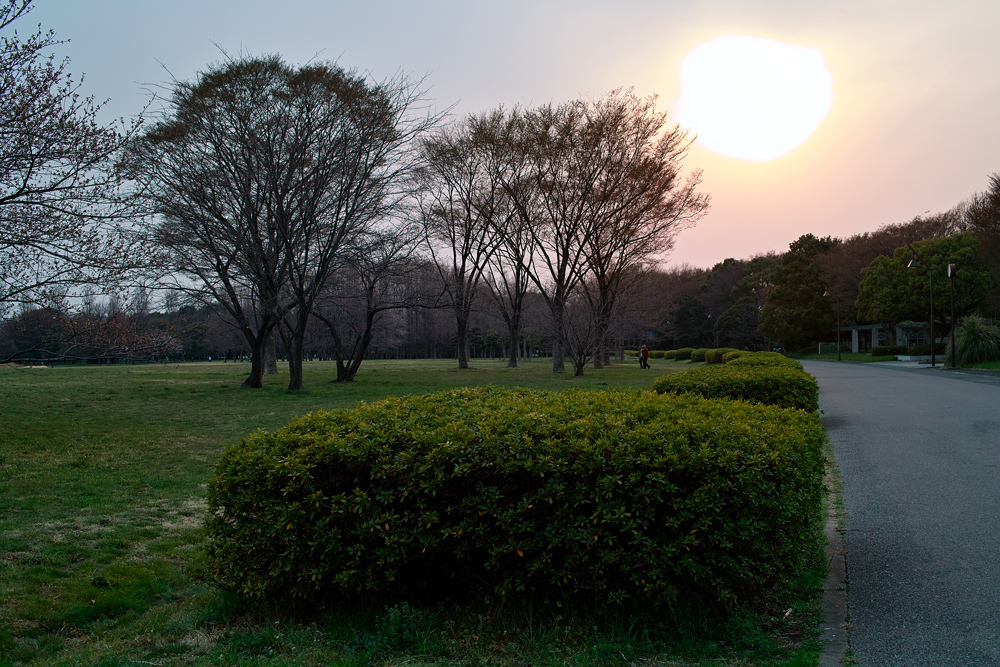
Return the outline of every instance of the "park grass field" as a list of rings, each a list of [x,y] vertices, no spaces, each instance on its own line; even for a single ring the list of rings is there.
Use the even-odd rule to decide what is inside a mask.
[[[227,363],[0,368],[0,665],[135,667],[142,665],[510,665],[617,664],[785,666],[816,664],[814,591],[822,579],[822,567],[804,576],[800,603],[780,621],[742,615],[721,628],[707,621],[665,619],[654,627],[628,619],[583,619],[532,609],[418,609],[403,605],[389,609],[335,610],[307,619],[288,609],[250,609],[206,579],[203,543],[206,485],[221,450],[254,430],[278,428],[293,417],[318,409],[332,409],[387,397],[486,384],[519,385],[545,389],[627,387],[649,389],[657,376],[701,364],[654,360],[652,370],[642,372],[635,362],[587,372],[583,378],[554,374],[544,358],[508,370],[502,360],[474,360],[471,369],[459,371],[454,360],[366,361],[354,383],[336,385],[332,362],[307,362],[304,391],[286,392],[287,372],[266,378],[263,390],[240,389],[248,365]]]

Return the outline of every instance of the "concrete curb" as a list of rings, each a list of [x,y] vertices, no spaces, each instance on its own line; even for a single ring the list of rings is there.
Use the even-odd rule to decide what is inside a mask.
[[[840,528],[836,500],[838,493],[833,484],[832,475],[827,475],[827,483],[830,490],[828,502],[828,514],[824,530],[827,541],[826,554],[828,565],[828,572],[824,585],[821,628],[823,632],[821,639],[823,647],[819,662],[819,667],[839,667],[843,665],[849,647],[848,634],[846,551],[843,538],[843,533]]]

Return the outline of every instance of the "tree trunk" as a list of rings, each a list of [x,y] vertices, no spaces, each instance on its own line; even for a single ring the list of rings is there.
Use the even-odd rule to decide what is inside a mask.
[[[460,312],[456,312],[458,347],[458,365],[459,369],[468,369],[469,365],[468,325],[468,317]]]
[[[249,375],[240,386],[244,388],[262,388],[263,385],[262,380],[264,372],[264,361],[266,342],[266,338],[262,336],[257,338],[246,330],[244,331],[250,348],[251,360],[251,369]]]
[[[508,353],[508,368],[517,368],[518,363],[519,335],[520,328],[519,324],[511,324],[509,327],[510,343]]]
[[[303,385],[303,379],[302,374],[303,370],[302,349],[303,345],[296,335],[291,337],[291,343],[290,347],[287,351],[290,378],[288,388],[289,391],[294,391],[302,389]]]
[[[556,302],[550,308],[553,320],[552,359],[553,369],[553,373],[565,373],[565,360],[563,347],[564,333],[564,312],[565,308],[564,304]]]
[[[599,337],[595,343],[595,348],[593,354],[593,365],[595,369],[601,369],[606,365],[605,358],[605,350],[603,338]]]
[[[309,315],[309,311],[300,306],[294,314],[295,320],[295,327],[289,333],[287,340],[282,340],[285,344],[290,376],[288,390],[292,392],[303,388],[303,369],[304,341]]]
[[[268,338],[265,355],[264,374],[267,375],[278,375],[276,348],[276,342],[274,333],[272,333]]]

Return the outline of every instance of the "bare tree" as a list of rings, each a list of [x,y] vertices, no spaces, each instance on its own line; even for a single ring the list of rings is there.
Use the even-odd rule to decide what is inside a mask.
[[[412,277],[416,268],[413,259],[422,231],[402,225],[394,225],[369,232],[344,265],[331,280],[317,302],[313,315],[327,326],[335,345],[338,382],[353,382],[380,325],[388,311],[417,307],[421,302],[421,292]]]
[[[344,70],[332,64],[317,64],[289,71],[280,113],[284,121],[283,131],[288,140],[266,146],[269,191],[280,191],[284,183],[294,183],[286,197],[268,199],[268,214],[276,220],[281,231],[284,258],[289,266],[287,292],[291,299],[281,327],[290,367],[289,390],[302,388],[302,342],[315,301],[331,275],[352,255],[357,256],[372,240],[375,226],[399,211],[402,203],[412,191],[413,175],[419,161],[415,141],[440,120],[438,115],[420,115],[421,88],[403,76],[381,82],[372,82],[356,72]]]
[[[591,214],[595,224],[586,241],[586,265],[594,280],[596,320],[595,364],[608,363],[608,340],[617,303],[623,292],[634,287],[647,263],[668,253],[678,232],[693,225],[707,210],[711,198],[696,191],[701,179],[701,170],[696,170],[684,181],[680,167],[691,142],[686,131],[677,126],[667,128],[665,113],[656,113],[655,98],[638,99],[630,92],[615,91],[607,97],[592,104],[592,122],[605,134],[602,159],[608,162],[599,197],[594,198]]]
[[[444,291],[456,320],[458,344],[458,365],[460,369],[468,369],[469,351],[469,321],[486,269],[499,247],[500,237],[496,230],[503,228],[511,214],[497,169],[491,169],[490,145],[477,143],[474,135],[474,123],[467,119],[428,137],[423,143],[425,164],[423,196],[420,201],[421,219],[424,226],[426,244],[441,278]]]
[[[11,315],[13,307],[46,308],[53,317],[66,318],[63,339],[73,332],[73,304],[85,288],[106,294],[121,293],[150,261],[150,246],[140,231],[131,226],[136,190],[118,167],[122,152],[141,121],[103,125],[97,121],[102,105],[82,95],[81,83],[66,71],[68,60],[58,62],[45,52],[59,43],[52,32],[38,30],[24,39],[16,33],[0,37],[0,319]],[[0,7],[0,30],[7,30],[30,11],[31,0],[5,0]],[[117,347],[117,334],[109,337],[109,348]]]
[[[379,84],[330,63],[291,68],[276,56],[230,60],[201,74],[195,83],[174,82],[170,107],[137,148],[136,160],[152,183],[149,193],[160,216],[159,239],[173,254],[176,271],[187,279],[175,285],[223,305],[242,331],[252,352],[251,372],[243,386],[261,387],[267,345],[275,328],[282,333],[290,368],[289,389],[302,388],[303,343],[311,311],[329,276],[339,268],[357,239],[392,211],[406,193],[403,184],[413,165],[411,143],[437,118],[417,115],[418,87],[401,77]]]
[[[693,172],[685,182],[680,175],[680,164],[691,141],[679,127],[665,130],[666,116],[655,112],[654,99],[638,99],[630,92],[615,91],[599,101],[579,101],[483,116],[477,122],[477,130],[507,153],[497,166],[507,193],[530,234],[534,248],[530,276],[551,310],[553,335],[553,372],[564,371],[564,346],[570,342],[566,327],[566,306],[584,280],[594,279],[592,304],[596,324],[588,328],[596,337],[591,346],[606,339],[617,297],[627,286],[623,281],[653,257],[669,251],[674,233],[695,222],[708,206],[708,197],[696,192],[701,172]],[[573,335],[574,348],[580,345],[578,332]]]
[[[240,330],[251,352],[251,368],[243,387],[261,388],[266,346],[284,313],[278,299],[288,280],[288,266],[283,255],[282,231],[268,210],[268,203],[288,197],[289,184],[278,192],[268,192],[266,151],[261,148],[282,137],[283,124],[274,103],[284,85],[286,71],[279,59],[231,61],[201,74],[197,82],[174,81],[170,103],[159,121],[136,142],[132,158],[134,169],[150,182],[147,194],[160,221],[156,229],[158,242],[170,253],[175,288],[211,304],[219,304]]]

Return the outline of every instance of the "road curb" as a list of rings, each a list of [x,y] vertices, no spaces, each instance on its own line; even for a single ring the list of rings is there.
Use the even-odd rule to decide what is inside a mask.
[[[824,530],[827,544],[825,550],[828,566],[828,572],[824,584],[821,625],[823,650],[819,662],[819,667],[839,667],[843,665],[849,646],[848,637],[846,552],[842,531],[839,525],[839,516],[836,499],[838,494],[832,474],[827,474],[827,486],[830,490],[828,501],[828,512]]]

